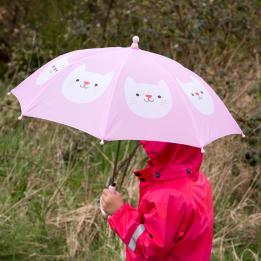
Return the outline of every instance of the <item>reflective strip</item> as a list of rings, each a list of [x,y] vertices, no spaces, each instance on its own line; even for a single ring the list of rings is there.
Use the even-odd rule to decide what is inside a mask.
[[[140,224],[137,228],[133,234],[131,239],[128,245],[128,246],[134,253],[136,246],[136,242],[141,234],[142,234],[145,229],[144,225],[142,224]]]

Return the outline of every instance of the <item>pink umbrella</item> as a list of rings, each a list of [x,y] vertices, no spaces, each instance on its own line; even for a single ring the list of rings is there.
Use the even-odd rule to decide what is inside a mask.
[[[211,142],[221,137],[232,134],[243,134],[240,128],[229,112],[224,104],[209,85],[199,76],[175,61],[166,57],[150,52],[139,49],[138,44],[139,38],[135,35],[131,47],[99,48],[74,51],[60,56],[51,61],[39,69],[11,91],[20,102],[22,114],[19,118],[26,116],[40,118],[64,124],[86,132],[98,138],[102,141],[107,140],[147,140],[171,142],[189,145],[202,148]]]

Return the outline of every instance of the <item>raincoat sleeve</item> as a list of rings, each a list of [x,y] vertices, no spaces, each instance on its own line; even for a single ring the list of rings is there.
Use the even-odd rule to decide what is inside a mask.
[[[118,235],[130,250],[137,255],[146,259],[157,258],[166,255],[174,246],[176,241],[179,236],[182,236],[182,231],[186,229],[181,224],[185,221],[186,205],[180,198],[171,196],[160,198],[157,194],[157,199],[154,201],[153,196],[139,204],[145,204],[148,211],[142,215],[139,213],[138,209],[134,208],[128,204],[124,204],[118,211],[108,218],[109,225]]]

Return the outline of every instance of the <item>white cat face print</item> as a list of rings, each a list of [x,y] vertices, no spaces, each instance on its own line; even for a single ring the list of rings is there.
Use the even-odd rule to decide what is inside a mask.
[[[125,81],[125,98],[128,106],[132,112],[141,117],[154,119],[163,117],[167,115],[170,111],[172,106],[172,99],[171,94],[167,85],[163,80],[159,81],[157,85],[143,83],[139,83],[135,82],[136,81],[129,76]]]
[[[190,81],[183,82],[178,79],[177,78],[177,82],[195,108],[200,112],[205,115],[209,115],[213,113],[214,111],[214,104],[212,99],[210,95],[203,85],[198,79],[193,76],[190,76]]]
[[[38,85],[42,85],[44,84],[56,76],[56,75],[70,65],[68,61],[69,55],[66,56],[61,58],[59,58],[55,59],[55,60],[46,66],[44,68],[37,78],[36,83]]]
[[[113,78],[113,71],[105,74],[101,74],[93,72],[87,71],[85,65],[81,65],[69,73],[64,82],[62,88],[62,92],[66,99],[72,102],[77,103],[88,103],[93,101],[99,98],[104,92]]]

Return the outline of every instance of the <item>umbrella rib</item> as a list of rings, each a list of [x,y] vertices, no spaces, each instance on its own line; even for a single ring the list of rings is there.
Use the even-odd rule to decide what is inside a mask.
[[[108,108],[106,118],[105,116],[105,121],[106,121],[104,125],[103,131],[101,137],[102,135],[102,140],[106,140],[103,138],[105,137],[109,119],[108,116],[109,115],[110,115],[112,105],[114,96],[115,94],[115,92],[114,92],[117,87],[119,81],[118,79],[120,74],[122,70],[125,66],[128,60],[131,55],[132,51],[131,53],[132,50],[129,50],[129,52],[125,59],[124,60],[117,74],[117,77],[114,84],[114,88],[113,88],[111,97]]]

